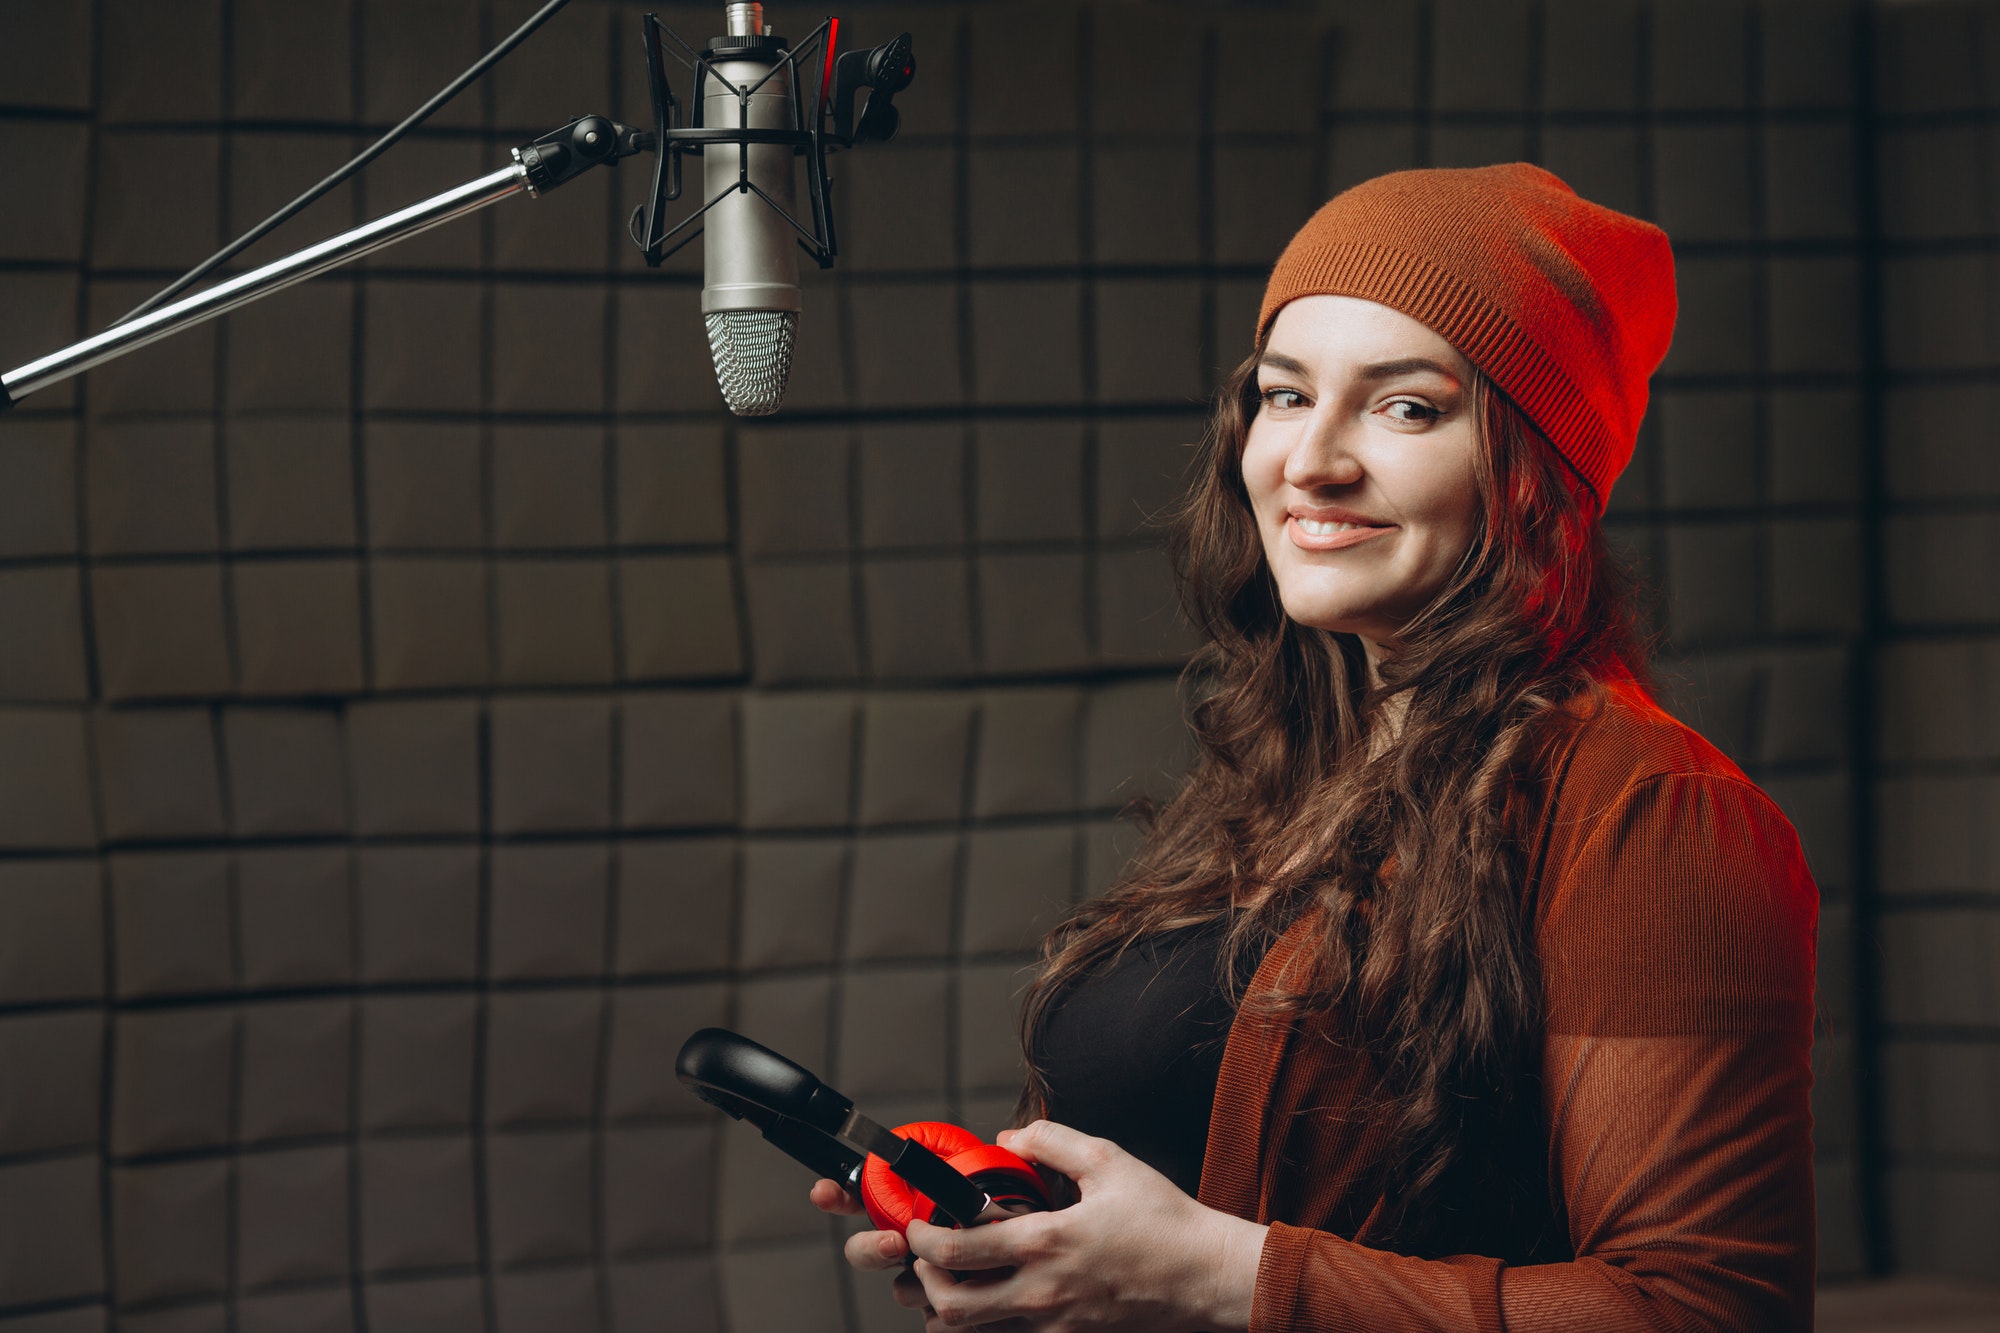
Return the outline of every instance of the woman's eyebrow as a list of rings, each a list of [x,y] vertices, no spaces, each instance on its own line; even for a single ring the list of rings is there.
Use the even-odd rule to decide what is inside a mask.
[[[1376,381],[1416,373],[1433,373],[1446,379],[1455,387],[1461,386],[1458,377],[1447,365],[1434,359],[1418,356],[1371,364],[1360,368],[1359,377],[1365,380]],[[1281,352],[1267,352],[1259,361],[1260,368],[1267,366],[1282,373],[1309,378],[1313,372],[1302,361]]]
[[[1459,380],[1456,374],[1443,363],[1425,357],[1410,357],[1370,365],[1362,368],[1360,374],[1362,378],[1369,380],[1387,379],[1414,373],[1433,373],[1450,381],[1454,387],[1459,387]]]

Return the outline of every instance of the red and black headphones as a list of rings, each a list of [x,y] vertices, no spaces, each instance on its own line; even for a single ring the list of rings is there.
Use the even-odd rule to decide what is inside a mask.
[[[890,1131],[859,1113],[848,1099],[793,1062],[734,1032],[704,1027],[685,1042],[676,1061],[677,1076],[701,1099],[760,1128],[765,1139],[819,1174],[836,1181],[857,1197],[878,1229],[903,1231],[913,1218],[954,1228],[1053,1207],[1036,1169],[1014,1153],[983,1141],[966,1129],[939,1122],[914,1122]]]

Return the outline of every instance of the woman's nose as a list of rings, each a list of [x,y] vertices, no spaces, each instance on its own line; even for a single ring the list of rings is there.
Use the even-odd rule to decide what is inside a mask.
[[[1363,472],[1359,459],[1354,453],[1345,430],[1334,420],[1316,420],[1307,423],[1286,458],[1283,480],[1293,487],[1307,490],[1327,487],[1350,486],[1361,480]]]

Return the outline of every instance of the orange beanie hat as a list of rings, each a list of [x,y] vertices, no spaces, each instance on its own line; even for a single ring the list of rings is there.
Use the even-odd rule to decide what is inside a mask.
[[[1652,374],[1669,346],[1676,310],[1673,263],[1667,237],[1658,227],[1581,199],[1558,177],[1534,165],[1517,163],[1466,169],[1420,169],[1392,173],[1355,185],[1320,208],[1281,254],[1263,297],[1257,333],[1260,344],[1281,307],[1302,295],[1335,294],[1368,299],[1409,315],[1447,339],[1520,406],[1603,500],[1632,456]]]

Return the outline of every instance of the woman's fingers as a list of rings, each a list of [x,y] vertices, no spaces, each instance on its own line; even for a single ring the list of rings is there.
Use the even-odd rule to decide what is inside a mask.
[[[823,1211],[841,1215],[860,1215],[864,1210],[861,1204],[836,1182],[829,1179],[819,1179],[812,1185],[809,1195],[811,1202]]]
[[[927,1333],[934,1327],[947,1330],[971,1324],[984,1333],[1012,1333],[1030,1326],[1007,1307],[1017,1299],[1008,1294],[1014,1290],[1008,1270],[985,1272],[954,1272],[919,1257],[912,1270],[921,1283],[927,1304]]]
[[[879,1271],[899,1266],[909,1249],[902,1235],[892,1231],[863,1231],[849,1236],[844,1245],[844,1254],[848,1263],[858,1271]]]
[[[1016,1224],[1024,1219],[1007,1219],[968,1229],[941,1228],[918,1220],[911,1221],[906,1246],[920,1258],[948,1272],[982,1272],[1015,1268],[1026,1258],[1022,1247],[1034,1225],[1025,1228]]]
[[[1087,1186],[1092,1177],[1115,1168],[1126,1155],[1111,1141],[1091,1136],[1056,1122],[1038,1120],[1007,1135],[1006,1147],[1029,1162],[1049,1169]]]
[[[898,1266],[908,1251],[907,1243],[902,1235],[892,1231],[871,1230],[853,1233],[844,1244],[844,1254],[850,1265],[861,1271],[878,1271]],[[865,1210],[833,1180],[819,1179],[811,1188],[809,1197],[815,1206],[828,1213],[851,1216],[860,1214]]]
[[[897,1304],[903,1308],[928,1310],[928,1299],[921,1282],[913,1273],[906,1270],[896,1276],[892,1285],[892,1295]]]

